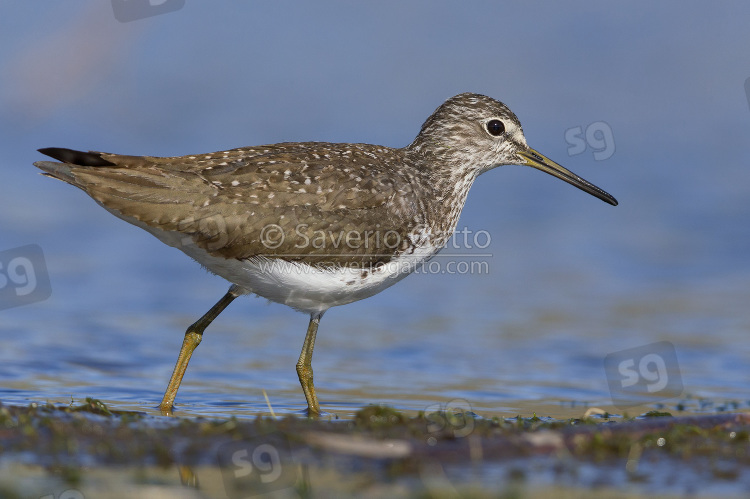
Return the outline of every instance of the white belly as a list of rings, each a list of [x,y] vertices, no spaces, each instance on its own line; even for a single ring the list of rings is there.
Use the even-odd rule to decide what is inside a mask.
[[[414,258],[402,258],[378,268],[357,269],[348,267],[331,269],[318,268],[302,263],[259,257],[248,260],[227,260],[208,256],[200,258],[190,255],[215,273],[251,292],[275,302],[281,303],[307,313],[322,312],[331,307],[346,304],[372,296],[391,286],[411,273],[425,258],[418,261]]]
[[[120,218],[149,232],[166,244],[179,249],[214,273],[243,288],[249,293],[253,293],[275,302],[284,304],[306,313],[320,313],[334,306],[351,303],[374,295],[400,281],[437,253],[441,248],[429,244],[430,237],[424,239],[429,242],[420,246],[412,253],[402,255],[383,266],[362,268],[346,267],[331,269],[322,269],[302,263],[259,257],[246,260],[228,259],[213,256],[193,243],[191,238],[177,232],[164,231],[147,225],[131,217],[126,217],[113,210],[107,210]]]

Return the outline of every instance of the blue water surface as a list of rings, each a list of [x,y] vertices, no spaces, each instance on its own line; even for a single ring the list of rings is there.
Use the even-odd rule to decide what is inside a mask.
[[[12,404],[77,402],[90,395],[118,408],[156,413],[186,328],[224,294],[228,284],[143,231],[118,220],[71,186],[37,175],[38,148],[54,146],[148,155],[180,155],[282,141],[319,140],[404,146],[412,140],[424,120],[446,98],[464,91],[481,92],[506,102],[519,116],[530,145],[613,194],[621,203],[615,208],[535,170],[508,165],[481,176],[472,190],[458,229],[489,234],[486,248],[449,248],[438,261],[486,262],[486,271],[459,274],[425,273],[411,277],[375,297],[327,312],[321,323],[314,359],[315,381],[324,410],[345,418],[369,403],[385,403],[410,412],[458,400],[484,416],[580,416],[589,406],[630,414],[660,406],[707,412],[748,406],[750,304],[750,97],[744,92],[750,69],[742,47],[750,46],[746,3],[724,11],[689,2],[600,7],[588,2],[547,3],[532,14],[520,3],[386,2],[373,3],[327,2],[222,3],[190,2],[177,11],[123,23],[116,20],[110,2],[67,2],[44,7],[19,2],[3,4],[0,16],[0,252],[32,244],[42,249],[51,287],[50,297],[18,307],[10,294],[0,304],[0,402]],[[210,326],[190,365],[177,400],[179,414],[251,417],[268,412],[299,413],[305,405],[294,368],[308,322],[306,316],[260,298],[241,298]],[[607,355],[663,341],[673,344],[678,362],[667,367],[684,389],[643,398],[637,407],[615,407],[603,361]]]

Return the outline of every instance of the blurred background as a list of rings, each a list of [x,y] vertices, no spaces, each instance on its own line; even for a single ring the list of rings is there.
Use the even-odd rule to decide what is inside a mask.
[[[513,2],[245,2],[117,1],[52,3],[6,2],[0,5],[0,270],[0,400],[4,403],[67,402],[93,395],[116,408],[156,412],[187,327],[223,295],[229,285],[143,231],[114,218],[79,190],[36,174],[37,148],[58,147],[152,156],[186,155],[281,141],[366,142],[401,148],[413,140],[425,118],[445,99],[468,90],[503,100],[518,116],[531,146],[614,195],[621,204],[614,208],[534,169],[508,165],[483,175],[473,187],[458,229],[490,234],[487,248],[447,248],[441,260],[486,261],[485,272],[416,274],[373,298],[329,311],[321,323],[313,364],[323,410],[345,417],[369,403],[387,403],[407,412],[440,404],[466,404],[481,416],[571,416],[593,406],[631,415],[656,407],[701,412],[747,407],[750,313],[750,146],[750,57],[749,4],[738,2],[710,8],[701,2],[633,2],[617,6],[586,2],[543,2],[532,9]],[[299,413],[305,406],[294,368],[308,319],[286,307],[251,297],[234,302],[206,331],[177,396],[178,414],[249,417],[268,411],[263,389],[277,413]],[[19,302],[26,260],[38,276],[48,275],[50,290]]]

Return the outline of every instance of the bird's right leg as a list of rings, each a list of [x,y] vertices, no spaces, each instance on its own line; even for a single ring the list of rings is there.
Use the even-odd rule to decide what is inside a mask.
[[[316,416],[320,415],[320,408],[314,386],[313,381],[313,372],[311,362],[316,336],[320,319],[324,313],[312,313],[301,353],[296,368],[298,375],[308,406],[308,416]]]
[[[162,401],[160,405],[160,409],[163,415],[171,415],[175,398],[193,352],[200,343],[202,339],[202,335],[204,331],[208,326],[233,300],[245,292],[238,286],[232,285],[227,293],[205,314],[196,322],[187,328],[177,362]]]

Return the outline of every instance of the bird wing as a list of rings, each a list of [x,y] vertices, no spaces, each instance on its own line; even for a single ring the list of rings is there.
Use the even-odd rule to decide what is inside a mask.
[[[275,257],[316,265],[370,265],[390,261],[394,251],[407,251],[415,247],[409,233],[419,228],[421,211],[412,178],[399,178],[399,167],[404,159],[400,150],[355,144],[305,143],[283,143],[200,155],[165,158],[130,156],[62,149],[45,149],[40,151],[64,162],[38,162],[34,164],[47,174],[80,188],[106,208],[153,228],[181,233],[212,255],[227,258],[246,259],[258,256]]]

